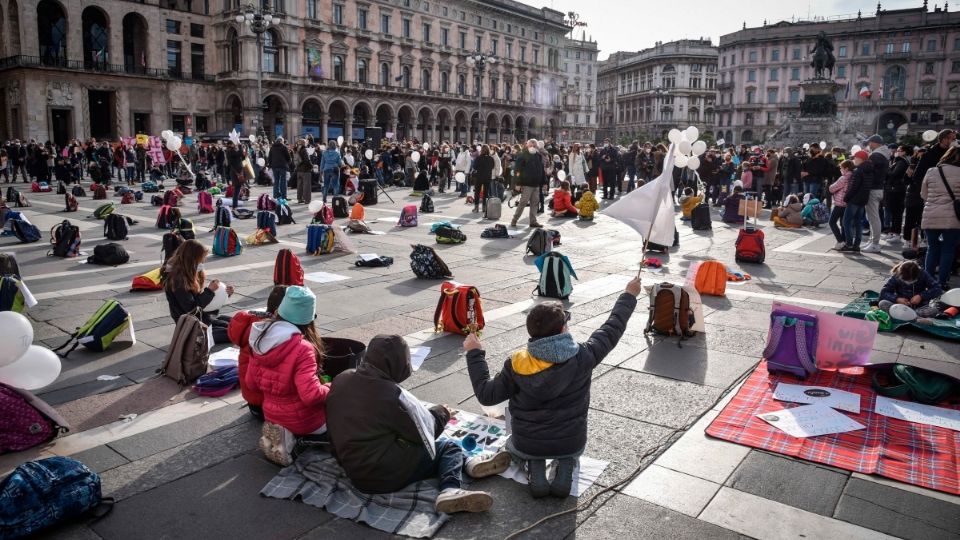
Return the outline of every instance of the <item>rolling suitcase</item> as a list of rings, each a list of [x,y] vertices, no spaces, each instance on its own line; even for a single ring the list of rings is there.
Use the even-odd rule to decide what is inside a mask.
[[[485,219],[492,220],[498,220],[501,218],[502,208],[502,202],[500,198],[492,197],[486,201],[485,215]]]
[[[745,219],[743,227],[740,230],[735,245],[735,261],[740,262],[762,264],[765,259],[764,232],[758,228],[758,223],[757,214],[753,215],[754,220],[752,225],[749,224],[749,219]],[[750,200],[748,195],[746,200]]]

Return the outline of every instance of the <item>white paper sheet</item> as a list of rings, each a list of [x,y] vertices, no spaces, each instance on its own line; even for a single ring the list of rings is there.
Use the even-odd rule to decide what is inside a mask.
[[[799,385],[784,383],[778,383],[773,396],[775,400],[805,404],[820,404],[833,408],[859,414],[860,410],[860,395],[850,392],[828,387]]]
[[[926,425],[932,425],[960,432],[960,411],[889,398],[882,396],[877,396],[874,412],[881,415]]]
[[[304,275],[304,279],[317,283],[327,283],[341,281],[351,279],[347,276],[339,275],[326,272],[315,272]]]
[[[421,346],[419,347],[415,347],[410,349],[411,359],[411,365],[413,370],[416,371],[421,367],[424,361],[431,351],[431,347],[425,347]]]
[[[237,366],[239,362],[240,349],[236,347],[230,347],[210,354],[208,361],[209,366],[213,369],[230,366]]]
[[[806,405],[798,407],[760,414],[756,416],[792,436],[800,438],[853,431],[866,428],[864,426],[831,408],[823,405]]]
[[[579,460],[579,465],[574,471],[574,483],[571,491],[573,496],[579,497],[589,489],[596,481],[608,465],[608,462],[599,460],[585,456],[581,456]],[[504,472],[499,475],[525,485],[528,484],[527,476],[524,468],[514,463]],[[547,477],[549,481],[555,474],[555,461],[551,460],[548,464]]]
[[[380,256],[375,253],[367,253],[363,254],[359,254],[358,257],[363,261],[370,261],[378,259],[379,257]]]

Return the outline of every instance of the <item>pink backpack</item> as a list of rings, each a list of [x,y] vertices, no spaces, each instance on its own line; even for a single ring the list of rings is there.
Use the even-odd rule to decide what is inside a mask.
[[[213,204],[213,200],[211,194],[206,191],[199,191],[198,194],[198,207],[199,213],[213,213],[214,209]]]
[[[276,203],[268,194],[264,193],[259,196],[257,204],[257,210],[274,211],[276,210]]]
[[[401,227],[414,227],[418,225],[418,207],[414,204],[410,204],[403,207],[398,224]]]
[[[29,392],[0,384],[0,454],[25,450],[37,446],[54,438],[62,431],[68,431],[67,422],[49,405]]]

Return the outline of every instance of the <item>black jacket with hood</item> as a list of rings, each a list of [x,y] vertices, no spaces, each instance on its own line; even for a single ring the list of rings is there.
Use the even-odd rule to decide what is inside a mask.
[[[491,380],[484,350],[472,350],[467,353],[468,370],[477,399],[483,405],[493,405],[508,400],[511,419],[511,439],[513,447],[524,454],[546,457],[574,455],[585,448],[587,436],[587,419],[593,370],[617,345],[637,304],[636,298],[628,293],[622,293],[606,322],[583,343],[575,355],[563,362],[553,363],[535,358],[525,350],[514,353],[497,375]]]
[[[374,494],[395,492],[406,486],[426,453],[417,427],[400,402],[400,384],[412,374],[409,348],[401,336],[378,335],[372,339],[358,368],[345,371],[334,379],[326,403],[328,432],[339,462],[356,488],[365,493]],[[429,408],[435,419],[434,437],[440,436],[449,419],[449,414],[442,406]]]

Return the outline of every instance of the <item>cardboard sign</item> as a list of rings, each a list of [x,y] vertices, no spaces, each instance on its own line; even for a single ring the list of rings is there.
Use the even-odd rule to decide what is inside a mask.
[[[145,134],[137,134],[136,137],[136,143],[145,147],[149,144],[149,136]]]
[[[760,210],[760,201],[755,199],[748,200],[744,199],[739,201],[738,215],[751,218],[758,217]]]
[[[147,155],[151,158],[153,165],[162,165],[166,163],[163,150],[164,150],[163,142],[160,137],[150,136],[148,141],[147,150]]]
[[[821,312],[774,301],[772,308],[815,316],[818,321],[817,327],[818,335],[816,355],[816,364],[819,369],[832,370],[849,367],[871,365],[870,357],[879,325],[875,322],[845,317],[831,313]]]

